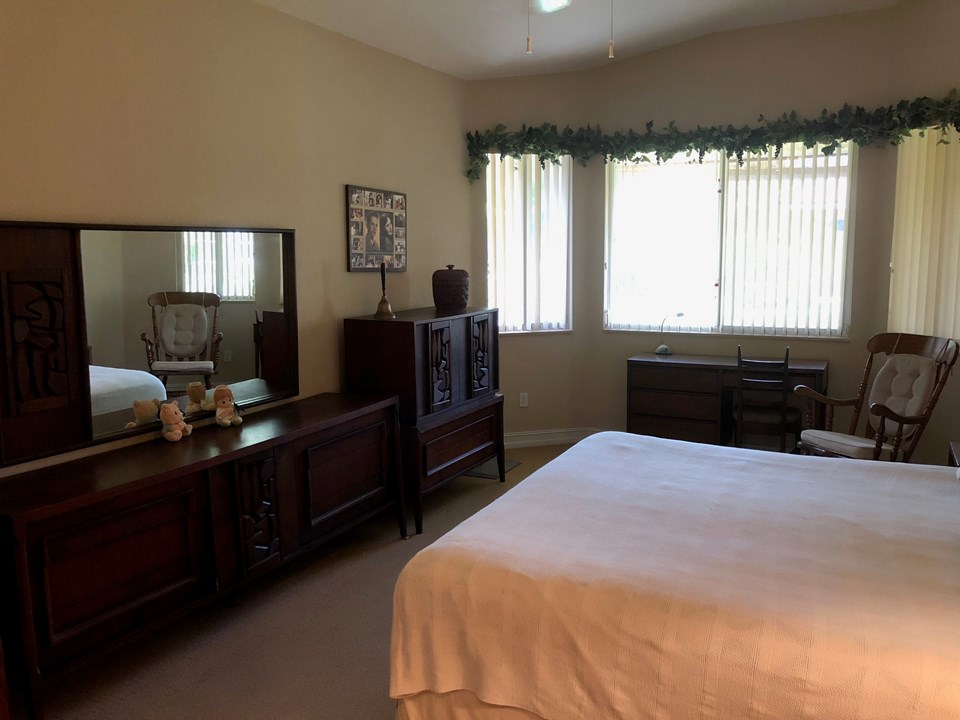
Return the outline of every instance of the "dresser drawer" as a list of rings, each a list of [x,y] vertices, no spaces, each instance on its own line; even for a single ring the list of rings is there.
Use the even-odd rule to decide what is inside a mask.
[[[687,393],[652,390],[643,390],[631,389],[629,393],[629,407],[631,415],[636,414],[650,415],[688,419],[716,421],[720,414],[720,395],[691,394]]]
[[[720,375],[718,371],[695,369],[681,369],[634,365],[628,369],[628,388],[642,388],[662,390],[677,390],[690,392],[719,393],[720,385]]]

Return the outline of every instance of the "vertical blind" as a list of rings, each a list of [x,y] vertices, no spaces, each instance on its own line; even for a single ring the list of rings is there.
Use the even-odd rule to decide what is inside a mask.
[[[565,156],[559,164],[547,162],[542,169],[535,155],[525,155],[519,159],[492,154],[486,175],[487,210],[488,300],[498,308],[501,332],[561,330],[570,328],[570,249],[571,159]]]
[[[727,160],[723,222],[721,293],[721,331],[732,333],[829,336],[845,334],[846,261],[848,250],[848,214],[852,144],[846,142],[831,155],[824,155],[820,145],[808,147],[799,142],[784,145],[778,156],[772,147],[766,153],[746,154],[741,165],[734,157]]]
[[[940,143],[940,130],[928,130],[922,138],[917,130],[899,146],[891,260],[891,282],[887,329],[892,332],[909,332],[954,337],[960,334],[960,298],[956,287],[960,269],[960,138],[952,127],[944,138],[949,144]]]
[[[223,300],[255,300],[254,265],[254,233],[238,231],[219,232],[215,231],[186,231],[181,234],[181,251],[180,255],[182,284],[185,291],[217,293]]]

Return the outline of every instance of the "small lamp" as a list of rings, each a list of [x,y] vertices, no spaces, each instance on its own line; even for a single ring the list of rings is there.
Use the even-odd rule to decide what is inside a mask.
[[[667,319],[671,317],[668,313],[660,324],[660,343],[654,352],[659,355],[668,355],[672,354],[671,348],[667,345],[663,343],[663,329]],[[676,313],[673,317],[680,318],[684,317],[684,312],[681,311]]]

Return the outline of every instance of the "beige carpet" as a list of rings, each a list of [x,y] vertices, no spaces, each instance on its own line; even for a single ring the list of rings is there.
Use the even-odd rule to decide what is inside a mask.
[[[237,720],[392,720],[395,706],[389,697],[389,650],[392,590],[397,576],[409,558],[465,518],[490,502],[563,450],[564,447],[512,449],[509,454],[521,464],[507,474],[507,482],[464,476],[427,496],[424,502],[424,534],[401,542],[391,513],[375,518],[246,591],[182,621],[162,633],[128,647],[91,666],[63,678],[49,689],[47,720],[233,719]]]

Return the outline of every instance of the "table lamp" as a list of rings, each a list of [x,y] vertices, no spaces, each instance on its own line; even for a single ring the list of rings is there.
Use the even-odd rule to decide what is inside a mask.
[[[655,353],[659,355],[668,355],[672,354],[671,348],[663,342],[663,331],[666,320],[671,317],[668,313],[660,324],[660,343],[655,350]],[[681,311],[676,313],[673,317],[680,318],[684,317],[684,312]]]

